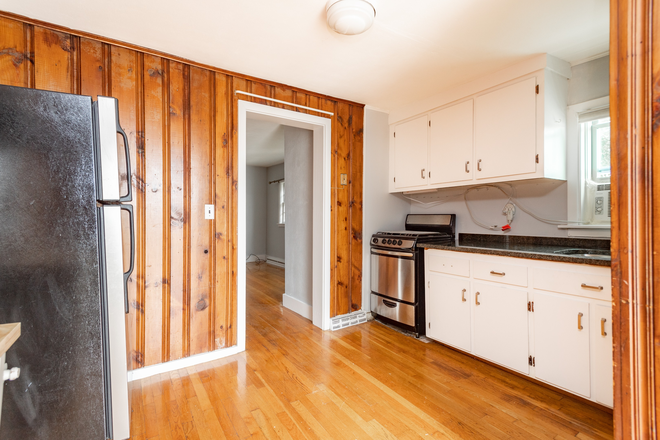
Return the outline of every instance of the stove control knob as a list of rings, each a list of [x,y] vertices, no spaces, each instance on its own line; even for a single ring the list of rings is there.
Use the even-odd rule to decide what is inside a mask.
[[[373,238],[372,242],[375,244],[379,243],[378,242],[378,238]]]
[[[388,239],[387,242],[387,244],[391,244],[392,240],[390,239]]]
[[[398,240],[398,244],[399,246],[402,245],[402,240]]]

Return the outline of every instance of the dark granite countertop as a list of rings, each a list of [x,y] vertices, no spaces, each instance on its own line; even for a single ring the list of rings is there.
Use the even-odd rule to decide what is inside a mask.
[[[429,249],[435,249],[502,256],[583,264],[611,267],[611,261],[608,257],[610,248],[610,239],[582,239],[559,237],[543,237],[473,234],[459,234],[458,245],[421,244],[417,246]]]

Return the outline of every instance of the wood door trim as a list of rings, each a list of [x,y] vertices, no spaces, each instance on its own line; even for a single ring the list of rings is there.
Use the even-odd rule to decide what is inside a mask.
[[[308,95],[315,96],[321,99],[328,99],[339,102],[343,102],[353,106],[364,107],[364,104],[359,103],[309,91],[289,85],[270,81],[264,79],[238,73],[223,69],[210,65],[193,61],[189,59],[146,47],[102,36],[88,32],[78,30],[13,13],[0,10],[0,17],[16,20],[21,22],[59,32],[63,32],[71,35],[90,39],[120,47],[133,50],[167,59],[172,61],[176,61],[193,66],[228,75],[277,87],[281,87]]]
[[[654,158],[653,151],[660,139],[660,12],[651,0],[611,0],[610,21],[610,106],[612,133],[612,252],[615,438],[632,439],[658,438],[658,414],[657,403],[658,387],[656,359],[660,361],[660,346],[654,342],[660,338],[658,312],[655,305],[660,299],[660,278],[653,278],[660,262],[653,257],[660,249],[660,199],[654,198],[654,187],[660,187],[660,175],[652,173],[654,167],[658,169],[660,159]]]

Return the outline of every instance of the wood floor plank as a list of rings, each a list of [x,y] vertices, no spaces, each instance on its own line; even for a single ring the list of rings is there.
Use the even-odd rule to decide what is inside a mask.
[[[378,322],[372,322],[332,332],[323,332],[305,318],[283,307],[284,269],[266,264],[250,263],[247,267],[247,328],[246,351],[230,357],[130,383],[132,440],[237,439],[335,440],[348,439],[541,439],[586,439],[607,440],[613,438],[612,415],[572,397],[537,384],[444,346],[410,338]]]

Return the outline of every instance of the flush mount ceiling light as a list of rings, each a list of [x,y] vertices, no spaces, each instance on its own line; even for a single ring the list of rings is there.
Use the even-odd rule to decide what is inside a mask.
[[[346,35],[355,35],[363,33],[371,27],[375,19],[376,11],[374,4],[374,0],[329,0],[326,5],[327,20],[328,24],[335,32]]]

